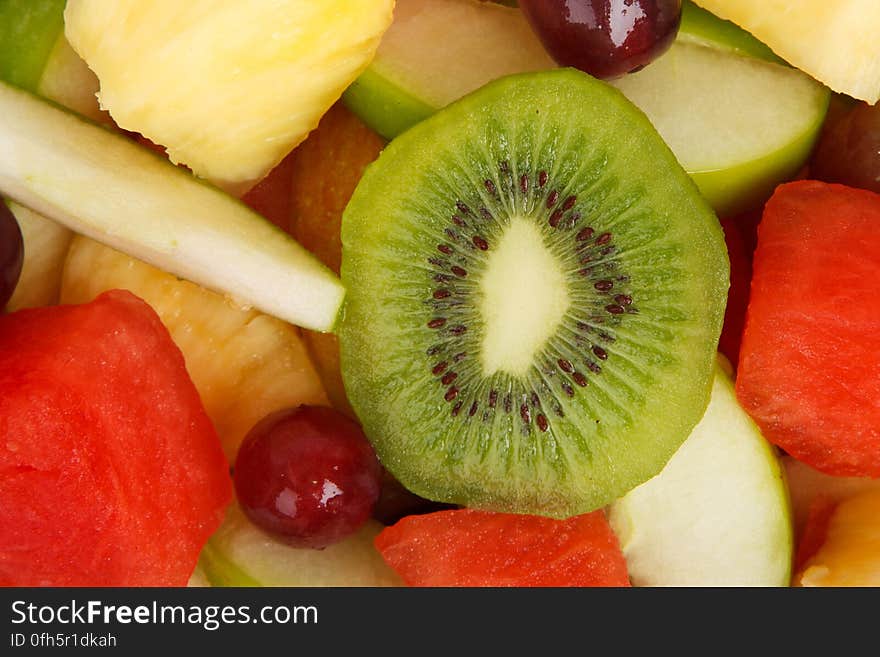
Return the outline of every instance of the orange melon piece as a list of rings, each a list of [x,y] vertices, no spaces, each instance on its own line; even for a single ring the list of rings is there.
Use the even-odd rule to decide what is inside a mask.
[[[844,587],[880,587],[880,489],[860,493],[839,503],[828,518],[825,540],[816,552],[807,560],[795,581],[798,586]]]
[[[228,459],[234,460],[240,442],[254,424],[272,411],[301,404],[328,405],[328,400],[297,327],[259,312],[79,235],[71,245],[62,280],[61,299],[64,303],[86,302],[106,289],[119,288],[130,290],[148,302],[159,315],[184,355],[187,368],[216,427]]]

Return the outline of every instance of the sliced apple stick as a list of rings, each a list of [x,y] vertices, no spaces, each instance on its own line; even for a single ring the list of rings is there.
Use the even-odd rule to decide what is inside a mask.
[[[731,380],[719,364],[708,409],[692,434],[659,475],[631,491],[611,506],[610,521],[621,542],[633,583],[638,586],[788,586],[791,572],[793,544],[790,507],[784,475],[775,451],[737,402]]]
[[[68,227],[174,274],[220,292],[294,324],[320,331],[333,330],[345,292],[338,278],[291,237],[230,196],[206,184],[128,140],[13,87],[0,82],[0,113],[5,118],[0,125],[0,192]]]

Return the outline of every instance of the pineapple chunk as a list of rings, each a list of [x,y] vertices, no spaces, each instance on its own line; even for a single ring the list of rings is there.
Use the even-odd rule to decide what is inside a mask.
[[[183,3],[178,0],[68,0],[65,12],[65,34],[76,52],[87,62],[100,81],[100,103],[121,127],[139,133],[167,148],[171,160],[238,194],[259,180],[310,132],[347,86],[366,68],[391,20],[395,0],[190,0]]]
[[[802,586],[843,587],[880,587],[880,489],[860,493],[841,502],[834,511],[829,521],[826,540],[818,552],[807,561],[801,574],[795,583]]]
[[[765,43],[779,56],[836,91],[873,104],[880,98],[880,3],[876,0],[800,0],[796,3],[789,0],[695,0],[697,4],[723,18],[731,21],[748,31]]]
[[[144,299],[155,309],[183,353],[188,371],[218,432],[227,457],[233,462],[241,441],[249,429],[266,414],[282,408],[305,404],[329,405],[322,385],[296,328],[278,319],[237,306],[227,298],[167,273],[82,236],[76,236],[71,244],[62,280],[61,303],[81,303],[91,300],[101,292],[113,288],[127,289]]]

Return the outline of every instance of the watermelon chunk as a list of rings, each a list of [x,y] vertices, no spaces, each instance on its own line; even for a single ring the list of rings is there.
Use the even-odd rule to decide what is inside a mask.
[[[0,317],[0,586],[184,586],[195,567],[200,549],[221,522],[231,497],[231,484],[226,461],[217,436],[185,368],[183,357],[152,308],[130,293],[113,290],[82,306],[59,306],[26,310]]]
[[[497,513],[468,509],[457,509],[407,517],[382,531],[375,539],[375,544],[385,560],[410,587],[625,587],[630,585],[625,560],[616,537],[601,511],[560,520],[537,516]]]
[[[800,181],[780,186],[764,208],[754,260],[751,294],[741,348],[736,387],[738,398],[767,439],[814,468],[831,475],[880,477],[880,194],[813,181]]]

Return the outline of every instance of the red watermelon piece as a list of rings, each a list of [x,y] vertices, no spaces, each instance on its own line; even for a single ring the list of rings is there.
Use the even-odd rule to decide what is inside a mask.
[[[758,232],[750,299],[740,355],[736,386],[739,401],[760,427],[765,437],[798,459],[830,475],[880,477],[880,195],[871,192],[813,181],[800,181],[780,186],[766,205]]]
[[[458,509],[406,517],[394,525],[383,530],[375,539],[376,546],[385,560],[409,586],[430,587],[625,587],[630,585],[625,560],[616,537],[601,511],[562,520],[537,516],[497,513],[468,509]]]
[[[231,497],[231,480],[219,440],[185,368],[183,357],[153,309],[128,291],[107,292],[88,305],[38,308],[0,317],[0,586],[181,586],[187,584],[203,544],[220,523]]]

